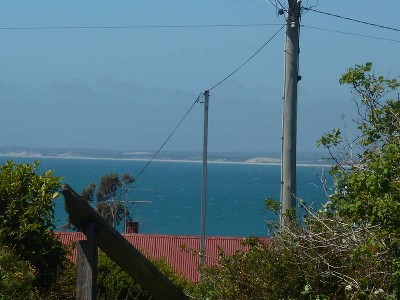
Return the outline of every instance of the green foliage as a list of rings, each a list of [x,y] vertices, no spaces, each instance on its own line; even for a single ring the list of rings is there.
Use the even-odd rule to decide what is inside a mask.
[[[81,193],[81,197],[86,201],[88,202],[92,202],[94,198],[95,186],[95,184],[94,183],[90,183],[87,187],[83,189]]]
[[[328,133],[322,136],[320,140],[317,141],[317,145],[319,146],[330,147],[339,145],[342,139],[340,130],[338,129],[334,129],[332,133]]]
[[[166,276],[178,287],[182,290],[187,294],[190,294],[193,290],[195,286],[195,284],[191,281],[186,278],[182,275],[175,272],[171,265],[164,259],[159,259],[157,260],[152,260],[152,263]]]
[[[203,281],[197,286],[195,298],[202,299],[391,299],[400,299],[400,101],[384,98],[400,87],[397,80],[375,75],[372,71],[372,63],[366,63],[347,70],[340,80],[341,84],[351,85],[358,113],[357,125],[360,132],[355,141],[347,141],[338,129],[324,135],[317,143],[327,149],[334,164],[330,173],[334,176],[335,191],[321,210],[315,212],[303,205],[303,211],[297,211],[300,222],[290,222],[280,226],[273,226],[276,230],[273,239],[267,244],[248,243],[251,247],[249,252],[238,252],[232,256],[222,255],[219,265],[206,268],[202,271]],[[267,209],[278,211],[279,205],[269,198],[266,202]],[[360,150],[356,161],[352,155],[354,145],[358,146]]]
[[[120,224],[120,223],[123,219],[125,212],[125,208],[121,201],[108,202],[104,201],[103,201],[96,204],[96,208],[99,214],[109,223],[115,227]]]
[[[359,118],[358,123],[361,134],[359,143],[364,146],[381,146],[391,142],[395,139],[399,139],[399,118],[398,113],[400,109],[400,105],[399,101],[388,99],[382,99],[386,95],[397,90],[400,86],[400,82],[395,79],[389,79],[382,76],[376,76],[372,70],[372,63],[369,62],[364,65],[357,65],[353,68],[349,68],[345,74],[343,74],[340,80],[340,84],[346,84],[351,86],[355,95],[355,102],[358,108]]]
[[[297,299],[299,294],[298,291],[302,289],[305,284],[301,269],[296,264],[296,256],[287,249],[281,248],[278,249],[274,243],[264,243],[258,242],[252,245],[248,252],[238,251],[232,256],[227,256],[222,253],[219,265],[207,267],[202,270],[202,279],[195,289],[194,296],[195,299],[249,299]]]
[[[41,295],[43,299],[50,300],[76,300],[76,289],[77,271],[77,267],[75,263],[68,261],[65,266],[60,272],[57,278],[57,280],[44,295]]]
[[[391,273],[394,268],[392,264],[394,253],[387,250],[385,239],[380,237],[378,228],[367,224],[361,224],[355,225],[336,215],[332,216],[323,211],[317,212],[304,208],[304,212],[307,216],[302,224],[291,223],[288,227],[280,227],[273,238],[267,242],[262,243],[252,238],[244,243],[251,247],[248,252],[238,251],[232,256],[227,256],[222,253],[219,265],[208,267],[202,270],[202,280],[195,289],[194,298],[199,299],[362,299],[363,295],[368,295],[367,299],[390,299],[394,286],[391,282]]]
[[[281,206],[279,202],[271,198],[267,198],[265,201],[265,205],[266,209],[274,213],[277,213],[281,208]]]
[[[100,253],[98,263],[98,279],[97,283],[98,287],[97,294],[98,292],[98,299],[120,299],[145,300],[150,299],[150,296],[127,274],[103,253]],[[175,273],[170,265],[164,260],[157,260],[153,262],[158,269],[179,287],[187,291],[193,289],[194,284],[183,277]]]
[[[105,175],[101,178],[99,186],[97,193],[97,198],[98,202],[106,201],[109,200],[113,199],[116,195],[118,188],[122,186],[122,184],[117,173],[112,173],[109,175]]]
[[[382,76],[375,75],[372,71],[372,63],[361,65],[349,69],[342,77],[339,83],[351,85],[355,94],[355,100],[358,106],[359,116],[358,124],[361,134],[357,142],[364,150],[359,156],[359,163],[354,165],[350,168],[334,168],[336,187],[336,192],[331,198],[333,212],[356,224],[364,222],[378,227],[377,238],[383,238],[388,252],[393,254],[392,264],[393,268],[386,269],[392,273],[392,284],[395,288],[397,297],[400,297],[400,283],[398,263],[400,258],[400,165],[400,101],[391,99],[384,99],[385,96],[399,88],[400,84],[396,79],[388,79]]]
[[[96,191],[96,187],[94,183],[90,183],[88,187],[84,188],[81,193],[82,198],[89,202],[93,202],[95,191],[96,193],[96,209],[102,217],[114,227],[120,224],[126,214],[125,208],[120,199],[125,187],[135,181],[131,175],[127,173],[123,174],[120,179],[119,175],[115,173],[108,174],[110,175],[105,175],[101,178],[97,192]],[[69,222],[66,227],[71,227]]]
[[[149,295],[145,293],[137,283],[127,274],[123,271],[111,260],[103,253],[100,251],[98,259],[98,270],[97,291],[97,295],[98,299],[139,299],[145,299],[149,299]]]
[[[97,193],[97,201],[100,202],[111,200],[114,200],[117,194],[117,191],[126,184],[130,184],[130,183],[134,182],[134,178],[128,174],[124,174],[122,175],[122,179],[121,181],[117,173],[112,173],[109,175],[105,175],[101,178],[99,186]]]
[[[0,175],[0,244],[13,248],[16,254],[24,261],[28,261],[35,271],[35,278],[33,282],[34,287],[38,288],[40,292],[46,291],[55,281],[66,260],[66,251],[57,237],[52,233],[54,218],[54,201],[59,195],[58,190],[60,186],[60,178],[53,176],[51,170],[39,175],[37,173],[38,161],[32,165],[26,164],[15,164],[10,161],[1,166]]]
[[[0,245],[0,300],[13,299],[39,299],[38,295],[34,291],[33,286],[33,282],[35,278],[35,269],[28,263],[19,259],[13,251],[6,247]]]

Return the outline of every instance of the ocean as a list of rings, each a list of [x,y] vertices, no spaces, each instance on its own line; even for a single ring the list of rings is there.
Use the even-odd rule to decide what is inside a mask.
[[[266,198],[271,198],[279,200],[280,188],[280,166],[276,164],[250,164],[249,163],[209,163],[208,168],[206,234],[210,236],[238,236],[242,237],[255,236],[262,237],[268,235],[267,221],[276,220],[276,216],[266,211],[264,203]],[[128,194],[128,200],[149,201],[144,203],[129,204],[129,210],[134,221],[139,221],[139,233],[155,234],[196,235],[200,234],[200,212],[202,164],[197,162],[159,161],[153,161],[137,181],[131,186],[132,190]],[[146,161],[111,159],[97,159],[8,157],[4,156],[0,158],[0,164],[10,160],[17,162],[32,162],[36,160],[40,161],[39,171],[54,170],[54,174],[61,177],[63,182],[69,184],[75,191],[79,192],[91,182],[98,184],[102,176],[112,172],[120,174],[129,173],[135,176],[145,166]],[[326,201],[325,193],[317,175],[321,175],[324,167],[313,165],[300,165],[297,169],[297,195],[307,203],[316,208]],[[62,196],[56,200],[55,212],[56,220],[55,224],[59,230],[66,222],[67,215],[64,209]],[[124,194],[121,200],[126,199]]]

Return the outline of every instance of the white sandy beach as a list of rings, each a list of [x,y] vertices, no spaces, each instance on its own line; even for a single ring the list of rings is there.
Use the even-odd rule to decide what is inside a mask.
[[[150,158],[114,158],[96,157],[92,157],[76,155],[71,155],[71,153],[63,153],[56,155],[44,155],[40,153],[32,152],[27,152],[18,152],[0,153],[0,157],[25,158],[32,158],[69,159],[96,160],[107,160],[130,161],[141,161],[146,162],[150,161]],[[208,164],[225,164],[248,165],[281,165],[280,159],[273,158],[269,157],[255,157],[244,161],[231,161],[219,159],[213,160],[212,159],[208,160]],[[202,163],[202,160],[178,159],[158,159],[156,158],[151,161],[155,162],[184,163]],[[303,167],[331,167],[331,165],[322,162],[320,163],[315,163],[299,162],[295,165]]]

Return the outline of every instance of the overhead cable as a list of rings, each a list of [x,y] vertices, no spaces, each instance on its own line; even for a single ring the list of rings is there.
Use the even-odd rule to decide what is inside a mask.
[[[372,26],[390,30],[400,32],[400,29],[392,27],[385,26],[369,22],[363,21],[357,19],[346,17],[339,15],[326,12],[317,10],[312,8],[308,8],[304,7],[304,10],[312,11],[318,13],[331,16],[334,17],[343,19],[359,23]]]
[[[276,0],[280,6],[284,11],[288,12],[286,7],[283,5],[282,4],[280,1],[281,0]]]
[[[189,114],[194,107],[197,102],[199,102],[200,98],[204,95],[203,94],[202,92],[196,99],[173,130],[167,138],[159,148],[153,155],[149,161],[147,163],[141,170],[135,178],[136,181],[147,168],[150,164],[156,157],[168,142],[172,137],[177,130]]]
[[[150,164],[157,156],[164,147],[168,142],[189,114],[194,107],[196,103],[200,101],[201,97],[203,97],[205,93],[200,93],[200,94],[193,103],[180,121],[167,138],[146,164],[141,170],[135,178],[137,180],[147,168]],[[209,89],[209,91],[215,88],[221,84],[233,75],[238,71],[244,66],[255,56],[274,38],[285,26],[284,24],[270,39],[266,42],[249,58],[231,73],[223,79]]]
[[[168,142],[189,114],[197,102],[199,102],[202,96],[204,96],[204,93],[200,93],[200,94],[193,103],[180,121],[167,138],[146,164],[141,170],[135,178],[137,180],[147,168],[150,164],[157,156],[164,147]],[[233,75],[249,62],[252,58],[258,54],[273,38],[284,28],[286,24],[285,24],[266,42],[249,58],[231,73],[223,79],[209,89],[209,91],[215,88],[221,84]]]
[[[243,67],[260,52],[280,31],[284,28],[286,24],[285,24],[267,41],[253,54],[245,61],[232,72],[220,81],[214,85],[209,89],[207,90],[211,91],[212,90],[221,84],[228,79],[237,72]]]
[[[135,178],[137,180],[143,173],[164,147],[172,137],[177,130],[189,114],[194,107],[196,103],[198,103],[200,100],[204,95],[204,93],[200,93],[200,94],[193,103],[188,110],[184,115],[177,125],[172,131],[165,141],[162,144],[159,148],[153,155],[143,168],[141,170]],[[244,66],[264,48],[280,31],[284,28],[286,24],[282,25],[281,23],[282,27],[266,42],[249,58],[231,73],[223,79],[209,89],[209,91],[215,88],[221,84],[233,75],[238,71]]]
[[[255,27],[276,26],[280,26],[283,24],[269,23],[254,23],[252,24],[210,24],[188,25],[143,25],[121,26],[40,26],[18,27],[0,27],[0,29],[5,31],[10,30],[76,30],[80,29],[97,30],[102,30],[125,29],[155,29],[159,28],[163,29],[196,28],[201,28],[236,27]]]
[[[393,42],[400,43],[400,40],[391,39],[382,37],[368,35],[355,33],[342,31],[331,29],[318,27],[305,25],[300,25],[301,27],[319,30],[324,31],[337,33],[355,36],[364,37],[368,38],[381,40]]]

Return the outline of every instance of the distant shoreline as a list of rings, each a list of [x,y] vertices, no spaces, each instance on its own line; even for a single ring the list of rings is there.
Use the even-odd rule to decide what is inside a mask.
[[[55,156],[49,155],[33,154],[19,155],[15,153],[0,153],[0,157],[21,158],[35,158],[40,160],[41,158],[48,159],[46,158],[55,159],[64,159],[97,160],[105,160],[128,161],[141,161],[146,162],[150,161],[150,158],[118,158],[96,157],[81,156],[53,155]],[[271,158],[271,162],[266,159],[265,161],[257,160],[259,161],[242,161],[216,160],[208,160],[208,164],[220,164],[243,165],[255,165],[276,166],[280,166],[281,162],[277,159]],[[202,163],[202,160],[178,159],[153,159],[153,162],[168,163],[166,162],[177,163]],[[298,162],[295,166],[304,167],[331,167],[331,165],[324,163],[316,163]]]

